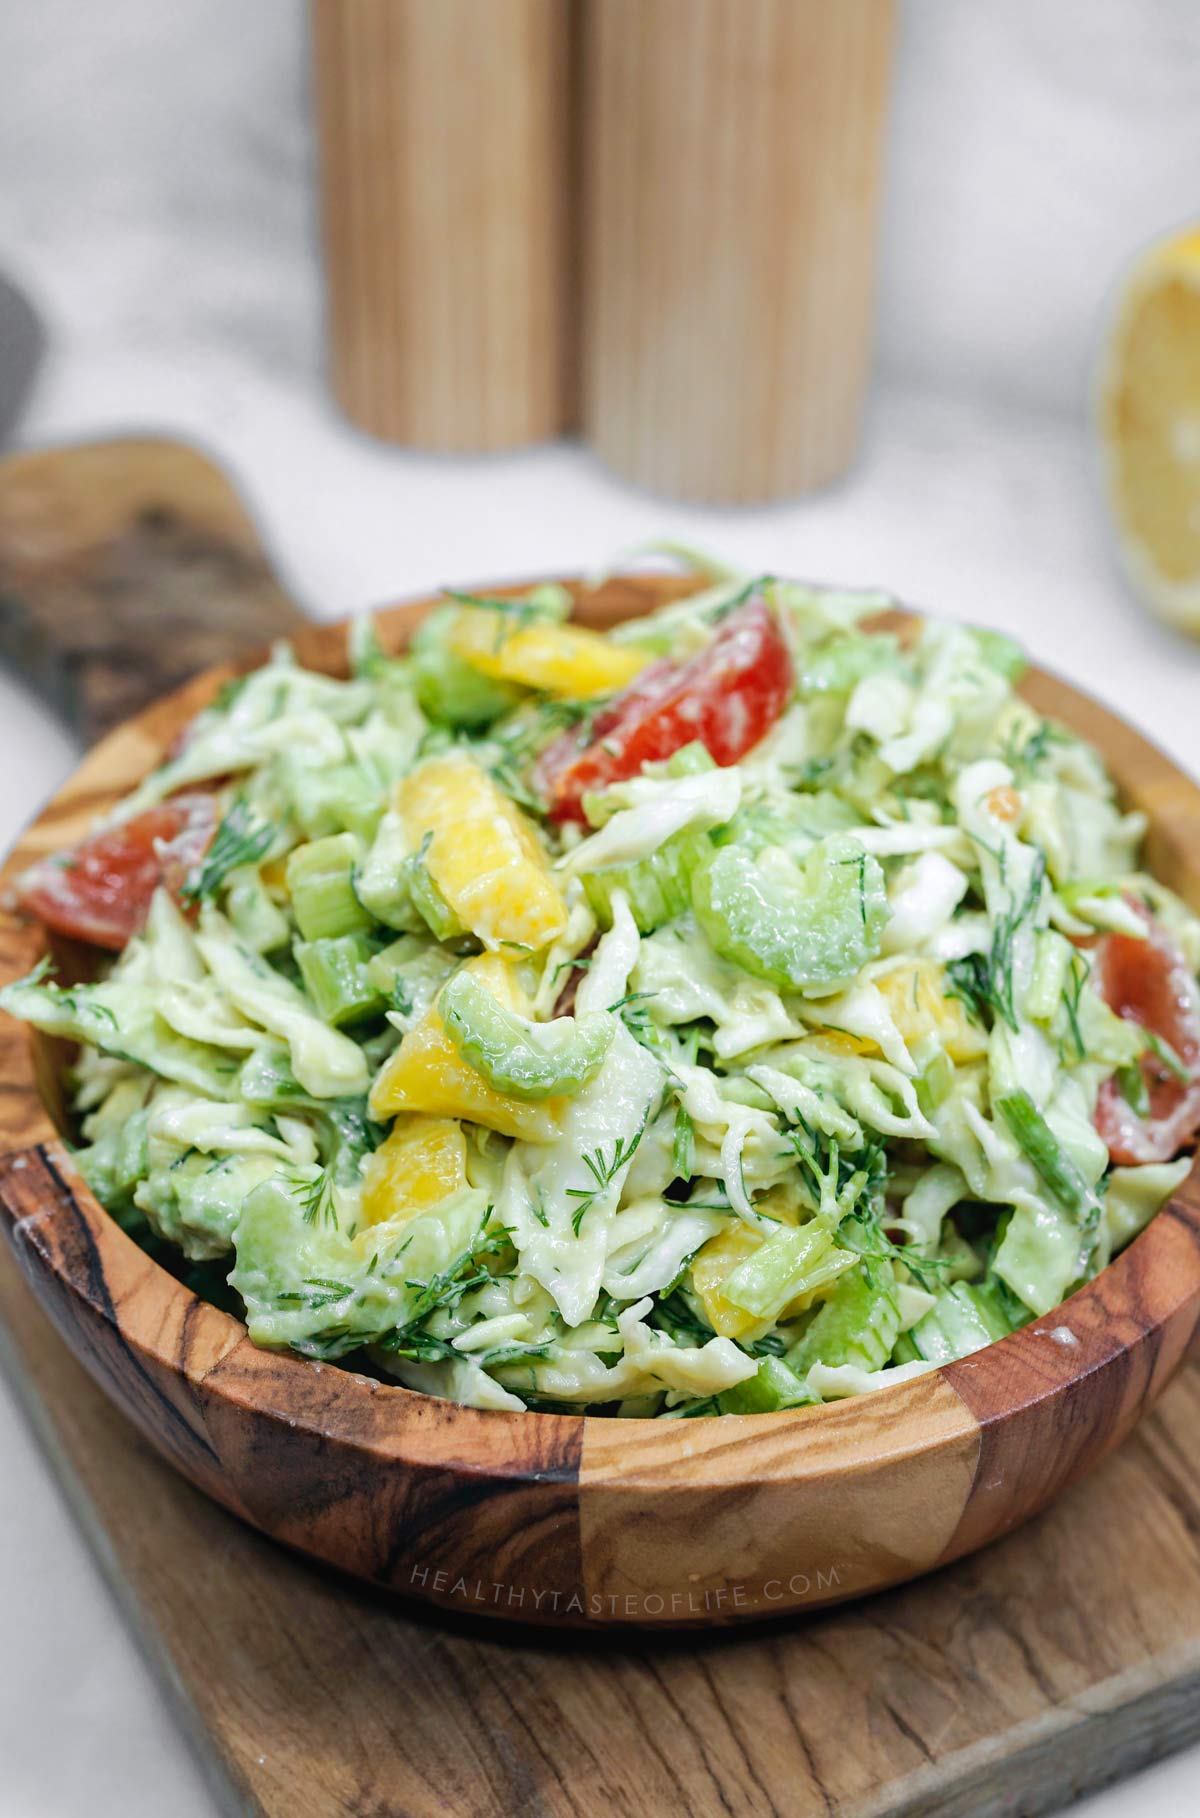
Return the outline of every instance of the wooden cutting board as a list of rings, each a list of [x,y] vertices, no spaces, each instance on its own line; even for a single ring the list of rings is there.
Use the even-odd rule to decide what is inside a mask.
[[[617,1818],[630,1813],[963,1818],[1043,1813],[1200,1735],[1200,1368],[1189,1366],[1128,1444],[1045,1515],[982,1554],[906,1588],[799,1622],[756,1631],[600,1638],[494,1629],[384,1601],[271,1545],[178,1480],[113,1410],[55,1337],[4,1248],[0,1253],[0,1352],[98,1558],[229,1810],[291,1818]],[[0,463],[0,649],[31,672],[89,737],[192,668],[284,630],[293,615],[234,490],[205,457],[178,444],[140,441],[49,451]]]

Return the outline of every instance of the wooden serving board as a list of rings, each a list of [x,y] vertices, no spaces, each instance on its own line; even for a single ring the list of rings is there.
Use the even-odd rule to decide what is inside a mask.
[[[1200,1734],[1200,1372],[1189,1366],[1118,1454],[1022,1531],[931,1578],[857,1604],[757,1632],[602,1637],[504,1629],[403,1606],[300,1561],[213,1506],[161,1463],[73,1360],[30,1297],[6,1247],[0,1248],[0,1351],[95,1550],[229,1810],[304,1818],[550,1818],[651,1813],[939,1818],[1041,1813]],[[0,464],[0,640],[10,656],[33,651],[40,680],[91,734],[187,669],[283,630],[292,615],[232,488],[203,456],[174,444],[140,442],[53,451]]]

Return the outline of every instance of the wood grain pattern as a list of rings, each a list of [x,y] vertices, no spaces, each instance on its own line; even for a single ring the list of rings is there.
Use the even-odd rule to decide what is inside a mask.
[[[200,450],[178,442],[151,438],[126,438],[80,448],[46,449],[10,458],[0,468],[0,654],[34,682],[89,743],[154,697],[202,669],[253,650],[294,628],[298,615],[278,584],[246,508],[223,472]]]
[[[1200,1734],[1200,1369],[1188,1368],[1118,1453],[1021,1533],[912,1586],[761,1631],[590,1636],[509,1630],[398,1606],[292,1556],[190,1489],[92,1382],[23,1286],[7,1246],[0,1246],[0,1347],[116,1592],[176,1704],[227,1809],[284,1818],[641,1818],[646,1812],[774,1818],[999,1818],[1041,1813]]]
[[[435,450],[488,451],[551,437],[568,426],[573,319],[569,266],[568,44],[571,7],[558,0],[314,0],[313,28],[334,391],[349,417],[374,435]]]
[[[879,169],[891,54],[892,0],[589,0],[583,66],[585,91],[584,430],[598,454],[621,474],[657,492],[692,500],[750,504],[802,492],[839,476],[855,449],[868,367]]]
[[[39,1100],[26,1033],[9,1024],[0,1035],[6,1131],[22,1146],[0,1162],[0,1220],[9,1226],[18,1261],[51,1317],[98,1382],[191,1481],[263,1530],[344,1570],[446,1607],[553,1626],[738,1623],[850,1598],[916,1575],[1002,1534],[1049,1502],[1123,1436],[1176,1370],[1200,1321],[1200,1176],[1194,1172],[1165,1215],[1055,1315],[960,1363],[865,1401],[761,1417],[675,1424],[482,1412],[450,1406],[325,1365],[254,1349],[238,1322],[196,1299],[124,1237],[76,1176]],[[150,708],[103,742],[30,831],[12,866],[61,843],[154,762],[227,669]],[[1083,707],[1133,805],[1152,800],[1184,850],[1200,842],[1200,792],[1129,729],[1117,730]],[[579,619],[600,625],[680,591],[680,582],[646,576],[575,594]],[[41,950],[41,931],[7,911],[0,915],[0,961],[7,976],[25,970]],[[344,631],[326,626],[297,638],[303,661],[344,673]],[[416,601],[379,616],[384,641],[399,649],[431,601]],[[1062,719],[1072,721],[1078,697],[1045,680],[1037,683]],[[1163,874],[1187,891],[1193,880],[1170,867]]]

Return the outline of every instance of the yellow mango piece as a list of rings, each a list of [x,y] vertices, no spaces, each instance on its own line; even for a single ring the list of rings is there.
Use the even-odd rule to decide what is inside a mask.
[[[547,946],[566,929],[567,908],[530,820],[501,793],[490,777],[464,753],[453,753],[425,762],[397,784],[394,799],[414,851],[430,836],[423,859],[430,878],[465,927],[489,947],[513,946],[534,950]]]
[[[415,1114],[398,1121],[386,1141],[367,1159],[363,1173],[362,1209],[365,1221],[372,1224],[414,1216],[429,1209],[467,1185],[465,1140],[459,1123],[452,1119]]]
[[[461,611],[449,634],[450,648],[470,666],[491,677],[515,683],[556,696],[580,699],[626,687],[649,661],[647,653],[612,643],[600,634],[580,627],[543,621],[524,622],[492,609],[467,607]]]
[[[963,1063],[979,1058],[987,1053],[987,1035],[970,1021],[960,1000],[944,993],[942,967],[931,959],[918,959],[894,969],[875,980],[899,1031],[909,1048],[931,1034],[936,1035],[952,1061]]]
[[[496,1091],[459,1054],[447,1034],[435,1003],[385,1062],[371,1089],[368,1107],[373,1118],[384,1119],[400,1112],[421,1112],[432,1118],[460,1119],[482,1125],[508,1136],[536,1142],[553,1141],[565,1101],[560,1098],[529,1104]],[[483,954],[467,962],[467,967],[508,1007],[527,1013],[528,1003],[515,978],[514,969],[494,954]]]
[[[709,1323],[718,1335],[737,1339],[762,1327],[764,1322],[752,1314],[726,1300],[721,1292],[721,1286],[734,1269],[751,1256],[761,1245],[763,1238],[739,1220],[708,1241],[697,1254],[692,1265],[692,1283],[704,1306]]]

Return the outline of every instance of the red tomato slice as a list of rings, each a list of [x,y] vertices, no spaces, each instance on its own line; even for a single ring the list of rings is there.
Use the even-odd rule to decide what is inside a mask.
[[[1149,926],[1144,941],[1117,932],[1106,935],[1096,947],[1094,976],[1099,992],[1111,1009],[1161,1038],[1172,1049],[1192,1077],[1185,1082],[1151,1050],[1141,1057],[1140,1066],[1149,1101],[1148,1115],[1139,1116],[1123,1095],[1115,1077],[1101,1085],[1094,1121],[1115,1162],[1126,1165],[1169,1160],[1181,1151],[1200,1131],[1200,989],[1182,954],[1161,924],[1139,907]]]
[[[542,753],[535,768],[535,781],[553,820],[584,820],[582,796],[639,773],[645,764],[664,760],[692,741],[702,742],[719,765],[733,764],[762,739],[783,710],[793,687],[793,673],[789,651],[777,619],[760,597],[754,596],[728,616],[707,648],[685,664],[664,659],[652,664],[593,720],[586,745],[573,732],[565,734]]]
[[[155,889],[163,882],[178,895],[188,873],[208,848],[217,822],[214,796],[200,792],[175,796],[134,817],[89,837],[74,848],[36,863],[16,884],[20,904],[54,931],[118,951],[143,927]]]

